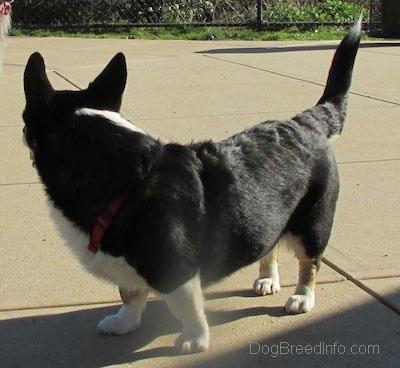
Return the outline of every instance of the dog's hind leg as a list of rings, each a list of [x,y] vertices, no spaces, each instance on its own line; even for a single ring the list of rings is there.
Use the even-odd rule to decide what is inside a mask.
[[[277,292],[281,289],[278,268],[278,255],[279,241],[271,251],[260,260],[259,273],[259,277],[255,280],[253,288],[256,294],[261,295],[275,294]]]
[[[134,330],[140,325],[142,312],[144,311],[148,294],[148,290],[144,290],[140,289],[136,290],[129,290],[122,288],[119,289],[123,305],[117,314],[105,317],[98,325],[98,329],[101,333],[118,335],[125,334]]]
[[[296,256],[299,262],[299,276],[295,294],[290,297],[285,306],[287,313],[301,313],[310,311],[315,306],[315,292],[316,278],[320,265],[323,253],[328,244],[333,223],[336,204],[338,198],[339,188],[339,180],[337,168],[334,160],[332,151],[329,150],[325,159],[320,162],[314,175],[315,182],[311,183],[309,191],[299,204],[288,225],[288,230],[285,239],[289,247],[293,249]]]
[[[315,292],[316,278],[323,253],[328,243],[332,226],[338,192],[338,184],[336,171],[332,171],[333,173],[330,184],[317,202],[315,202],[311,209],[303,212],[299,211],[297,218],[292,219],[291,227],[292,231],[286,234],[285,238],[289,247],[293,249],[299,262],[299,276],[295,294],[290,297],[285,306],[287,313],[301,313],[310,311],[315,306]]]
[[[297,241],[299,244],[290,244],[294,250],[299,262],[299,274],[298,283],[294,295],[291,296],[286,303],[285,307],[286,313],[295,314],[308,312],[315,306],[315,294],[316,276],[319,268],[320,260],[319,258],[315,259],[309,258],[302,249],[300,238],[296,237],[293,237],[292,241]]]
[[[206,350],[209,346],[209,329],[204,310],[204,303],[199,274],[198,272],[193,278],[169,294],[162,295],[173,315],[181,321],[183,325],[183,331],[176,341],[175,346],[180,353],[186,354],[200,352]]]

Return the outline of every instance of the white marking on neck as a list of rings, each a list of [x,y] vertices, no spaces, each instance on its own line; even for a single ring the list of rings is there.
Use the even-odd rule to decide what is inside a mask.
[[[141,133],[147,135],[145,131],[129,122],[129,121],[125,119],[118,113],[113,111],[105,110],[101,110],[90,108],[80,108],[75,111],[75,114],[79,116],[85,115],[87,116],[94,117],[98,116],[107,119],[111,123],[117,126],[123,127],[129,130]]]
[[[54,206],[53,202],[49,198],[48,203],[50,212],[50,216],[56,225],[58,231],[68,247],[70,248],[87,270],[93,274],[106,280],[114,282],[119,286],[128,290],[145,289],[149,289],[146,280],[137,272],[135,268],[129,265],[126,261],[124,257],[115,257],[109,254],[102,252],[101,248],[96,254],[91,253],[88,249],[87,245],[89,241],[89,235],[84,232],[67,219],[59,209]]]

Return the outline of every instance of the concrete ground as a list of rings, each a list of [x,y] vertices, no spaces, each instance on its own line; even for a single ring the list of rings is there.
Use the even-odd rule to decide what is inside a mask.
[[[398,367],[400,360],[400,269],[399,265],[400,197],[400,46],[394,42],[367,42],[362,45],[357,59],[346,124],[342,137],[333,143],[340,169],[342,186],[333,232],[319,276],[315,309],[306,315],[287,316],[282,307],[293,291],[297,275],[297,266],[294,256],[284,251],[281,257],[282,290],[274,296],[255,297],[250,289],[257,274],[257,265],[250,266],[205,291],[207,315],[211,329],[211,347],[206,353],[183,356],[175,355],[173,344],[180,331],[180,324],[170,313],[165,304],[154,296],[149,300],[141,328],[126,336],[104,336],[96,333],[97,321],[119,309],[118,288],[96,279],[84,271],[62,242],[48,216],[43,190],[21,139],[24,100],[22,78],[28,56],[37,49],[44,56],[52,83],[58,89],[85,88],[117,51],[123,51],[128,59],[129,77],[122,110],[127,118],[150,133],[166,141],[189,142],[193,140],[221,139],[263,120],[274,118],[288,118],[315,103],[321,95],[336,42],[318,42],[160,41],[42,38],[12,38],[8,39],[1,79],[0,170],[0,367],[77,367],[289,367]]]

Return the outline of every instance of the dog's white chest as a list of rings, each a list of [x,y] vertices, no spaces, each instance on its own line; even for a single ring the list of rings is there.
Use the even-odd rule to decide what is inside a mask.
[[[88,271],[99,277],[115,283],[120,287],[130,290],[139,288],[144,289],[149,288],[144,278],[138,274],[135,268],[130,266],[123,257],[115,257],[102,252],[101,250],[94,254],[88,250],[87,246],[89,242],[89,235],[85,233],[75,226],[72,222],[65,218],[61,211],[54,207],[51,201],[49,201],[50,216],[56,225],[60,234],[68,246],[73,252]]]

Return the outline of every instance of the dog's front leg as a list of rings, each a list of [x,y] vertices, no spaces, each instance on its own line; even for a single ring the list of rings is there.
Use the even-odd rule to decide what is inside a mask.
[[[140,325],[142,312],[144,311],[148,294],[148,290],[144,290],[140,289],[136,290],[128,290],[123,288],[119,288],[120,293],[123,305],[117,314],[105,317],[98,325],[99,332],[109,334],[117,334],[115,335],[125,334],[134,330]]]
[[[265,295],[274,294],[278,292],[281,288],[280,284],[280,280],[278,270],[278,253],[279,241],[272,250],[260,260],[259,274],[259,278],[255,280],[253,287],[256,294],[261,295]]]
[[[183,324],[183,332],[176,341],[175,346],[180,353],[189,354],[204,351],[209,347],[209,330],[204,311],[204,303],[199,274],[198,272],[196,276],[169,294],[164,294],[163,296],[170,310]]]
[[[295,294],[290,297],[287,302],[285,306],[285,310],[289,313],[294,314],[308,312],[314,307],[315,303],[315,296],[316,276],[319,268],[320,260],[318,259],[312,259],[305,256],[299,257],[298,255],[299,263],[299,276],[298,283],[296,289]]]

